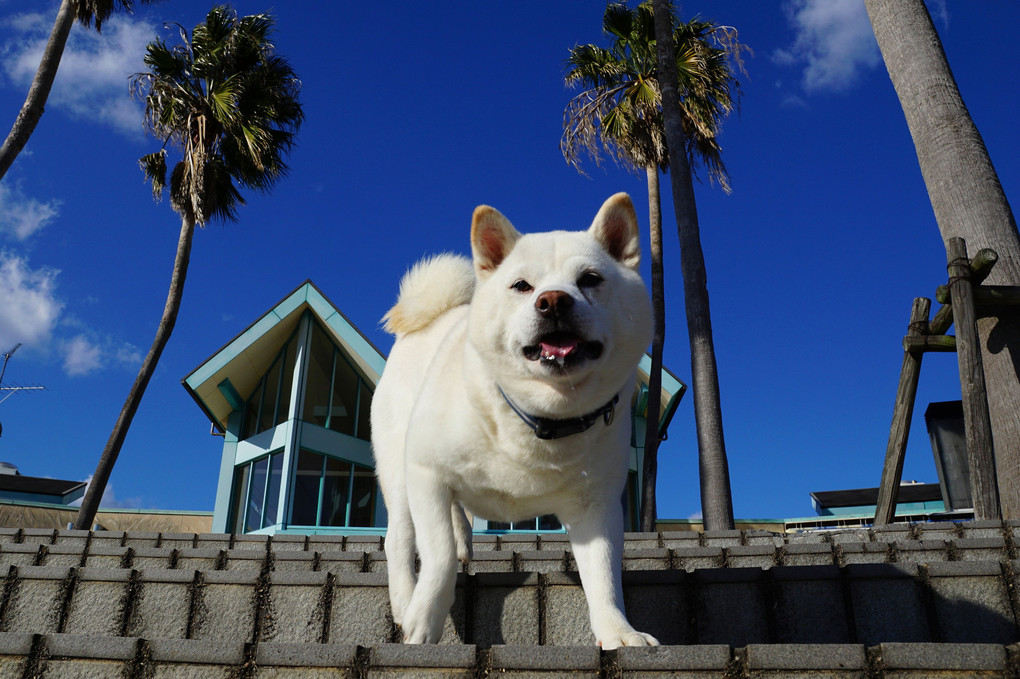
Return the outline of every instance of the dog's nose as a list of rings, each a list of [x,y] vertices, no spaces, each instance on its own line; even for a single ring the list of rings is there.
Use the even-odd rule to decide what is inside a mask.
[[[546,318],[555,319],[560,317],[568,313],[573,305],[573,298],[567,293],[560,290],[550,290],[540,294],[536,300],[535,305],[536,309],[540,315]]]

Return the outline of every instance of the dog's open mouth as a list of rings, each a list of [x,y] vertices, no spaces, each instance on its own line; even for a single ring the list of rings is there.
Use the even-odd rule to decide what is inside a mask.
[[[574,333],[557,331],[539,337],[536,344],[525,346],[523,350],[524,356],[529,360],[566,367],[584,360],[593,360],[598,358],[604,349],[602,343],[595,341],[586,341]]]

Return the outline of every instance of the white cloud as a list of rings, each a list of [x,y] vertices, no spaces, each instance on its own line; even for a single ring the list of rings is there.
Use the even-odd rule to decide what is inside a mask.
[[[128,343],[124,343],[117,348],[113,354],[115,362],[127,368],[131,368],[136,369],[140,367],[144,357],[138,348],[133,345]]]
[[[0,346],[5,348],[16,343],[37,344],[47,342],[65,305],[55,295],[56,281],[59,271],[49,269],[31,270],[24,258],[0,250],[0,300],[4,300],[0,307]]]
[[[83,323],[72,318],[63,320],[62,326],[80,330],[77,334],[69,339],[61,339],[58,344],[58,350],[63,360],[63,371],[70,377],[85,376],[107,368],[137,369],[142,361],[142,353],[131,344],[124,343],[90,329]]]
[[[23,256],[0,250],[0,350],[5,350],[17,343],[48,353],[55,348],[66,374],[72,377],[88,375],[107,368],[136,370],[144,357],[137,347],[92,330],[83,323],[65,314],[65,304],[56,294],[59,271],[47,268],[33,269]]]
[[[140,497],[121,499],[117,498],[114,493],[113,484],[108,482],[103,492],[100,502],[100,508],[108,509],[115,508],[122,508],[137,509],[142,508],[142,498]],[[80,507],[84,498],[80,498],[68,504],[72,506]],[[87,485],[86,492],[92,481],[94,475],[90,475],[85,481]]]
[[[772,54],[773,61],[779,65],[802,67],[802,87],[808,92],[845,90],[856,82],[862,71],[881,65],[881,56],[862,0],[791,0],[784,5],[790,22],[795,31],[795,40],[789,48],[777,50]]]
[[[141,105],[129,97],[128,76],[145,68],[142,61],[146,45],[157,35],[156,26],[119,13],[110,17],[103,25],[102,34],[76,24],[71,30],[48,102],[48,106],[61,108],[77,116],[103,123],[128,134],[142,134]],[[18,15],[6,21],[4,27],[9,34],[0,49],[3,59],[3,68],[11,82],[20,87],[28,88],[37,70],[54,19],[38,13]]]
[[[55,200],[47,202],[42,202],[26,196],[17,187],[11,188],[9,183],[0,184],[0,233],[7,233],[22,241],[28,238],[41,229],[58,216],[60,202]]]
[[[62,352],[64,356],[64,372],[70,376],[79,376],[88,374],[100,368],[102,364],[100,347],[92,343],[83,335],[79,335],[62,343]]]

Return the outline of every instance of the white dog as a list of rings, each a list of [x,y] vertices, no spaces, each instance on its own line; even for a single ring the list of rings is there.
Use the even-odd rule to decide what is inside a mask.
[[[592,630],[602,648],[658,644],[652,636],[635,631],[623,613],[621,566],[624,522],[621,496],[626,478],[631,424],[629,406],[635,384],[636,366],[651,338],[651,311],[647,291],[639,274],[639,233],[633,205],[624,193],[607,199],[587,232],[550,232],[522,236],[496,209],[482,205],[474,211],[471,233],[473,260],[446,254],[419,263],[402,279],[398,303],[385,316],[386,329],[397,337],[373,400],[371,418],[378,478],[388,510],[387,555],[392,614],[408,643],[436,643],[454,599],[457,558],[467,562],[471,554],[471,529],[463,509],[490,520],[513,521],[553,513],[566,526],[588,603]],[[415,578],[415,544],[420,554],[420,574]]]

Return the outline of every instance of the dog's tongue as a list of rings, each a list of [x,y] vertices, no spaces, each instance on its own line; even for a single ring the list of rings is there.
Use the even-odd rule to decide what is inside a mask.
[[[581,340],[575,336],[565,333],[555,333],[547,336],[540,342],[541,354],[542,358],[565,358],[578,349]]]

